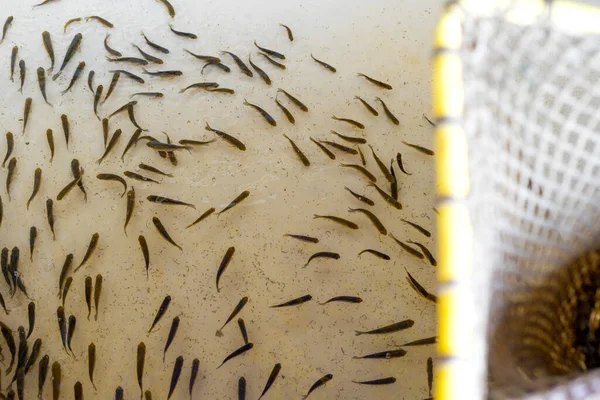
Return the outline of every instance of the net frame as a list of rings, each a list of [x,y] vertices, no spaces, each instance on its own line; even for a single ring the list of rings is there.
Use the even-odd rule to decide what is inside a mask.
[[[467,200],[471,194],[469,164],[469,141],[466,129],[473,128],[464,125],[465,87],[464,67],[461,52],[469,43],[464,43],[463,31],[466,18],[488,18],[501,16],[507,22],[525,27],[537,25],[542,17],[553,29],[571,35],[600,34],[600,8],[568,1],[549,2],[528,0],[513,1],[499,0],[490,2],[466,0],[447,3],[437,27],[434,42],[433,71],[433,114],[437,124],[435,133],[437,194],[438,198],[438,326],[439,338],[437,348],[440,359],[436,366],[435,397],[439,399],[473,399],[487,396],[508,397],[524,397],[520,387],[513,394],[506,390],[495,393],[487,393],[487,367],[488,303],[482,294],[486,288],[477,292],[474,288],[475,283],[489,283],[491,273],[473,247],[483,240],[493,242],[497,233],[490,230],[486,232],[475,226],[478,237],[473,237],[472,215]],[[592,372],[585,376],[564,380],[550,379],[547,386],[543,382],[536,388],[537,394],[529,393],[530,398],[583,398],[592,391],[600,391],[600,373]],[[494,213],[476,215],[478,219],[494,218]],[[544,213],[540,213],[535,222],[544,225]],[[535,171],[523,171],[523,180],[529,173],[529,180]],[[554,204],[542,202],[541,206],[550,209]],[[534,181],[530,181],[533,190],[539,190]],[[478,263],[477,269],[473,268],[474,258]],[[524,235],[524,239],[531,239],[532,235]],[[519,172],[521,165],[513,166]]]

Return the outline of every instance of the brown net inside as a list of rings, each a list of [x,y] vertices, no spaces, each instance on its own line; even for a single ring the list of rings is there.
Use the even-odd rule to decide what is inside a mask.
[[[600,389],[600,360],[600,251],[600,196],[600,36],[568,35],[552,27],[544,18],[529,26],[511,24],[500,15],[484,18],[467,15],[463,23],[464,41],[462,56],[464,66],[465,100],[464,126],[468,138],[471,192],[467,201],[474,233],[472,289],[478,309],[475,326],[477,338],[470,365],[474,366],[489,397],[498,398],[584,398]]]

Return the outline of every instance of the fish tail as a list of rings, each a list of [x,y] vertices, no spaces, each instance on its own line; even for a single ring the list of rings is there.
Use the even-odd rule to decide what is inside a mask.
[[[364,332],[358,331],[355,330],[355,336],[359,336],[363,334],[364,334]]]
[[[244,97],[244,103],[242,104],[246,105],[250,105],[250,104]]]
[[[61,72],[59,70],[59,72],[55,74],[52,78],[53,82],[54,81],[60,76]]]

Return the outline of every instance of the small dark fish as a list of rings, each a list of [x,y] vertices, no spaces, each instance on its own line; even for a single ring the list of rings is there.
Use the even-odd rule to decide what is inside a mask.
[[[354,383],[368,385],[383,385],[392,384],[396,382],[396,378],[394,377],[386,377],[388,378],[383,378],[365,381],[351,381]]]
[[[228,361],[240,355],[253,348],[255,344],[251,343],[247,343],[227,356],[223,361],[217,368],[218,369],[222,366]]]
[[[29,337],[32,333],[34,329],[35,325],[35,303],[31,301],[28,305],[28,319],[29,325],[28,332],[26,338],[28,339]]]
[[[122,53],[110,47],[109,43],[108,45],[108,40],[110,36],[110,34],[106,34],[106,36],[104,40],[104,46],[107,52],[113,56],[118,57],[122,57]]]
[[[278,106],[282,111],[290,123],[295,124],[295,119],[294,117],[287,108],[280,103],[276,97],[275,101]]]
[[[173,371],[169,388],[169,391],[167,399],[168,400],[170,399],[175,389],[179,379],[181,372],[184,360],[182,356],[178,356],[175,362]]]
[[[250,195],[250,192],[247,190],[241,193],[224,208],[224,209],[217,213],[217,215],[219,215],[234,207],[235,206],[240,203]]]
[[[396,200],[375,184],[371,183],[368,185],[374,187],[384,200],[394,207],[395,208],[400,210],[402,209],[402,205]]]
[[[113,117],[115,115],[121,112],[126,111],[130,108],[134,106],[139,102],[136,101],[131,101],[127,103],[119,108],[109,115],[109,119]]]
[[[423,286],[419,284],[405,268],[407,275],[407,279],[409,282],[412,288],[414,289],[421,295],[425,298],[435,303],[437,303],[437,296],[434,295],[428,292]]]
[[[0,198],[0,226],[1,224],[3,219],[4,213],[4,208],[1,196]]]
[[[336,158],[335,154],[322,144],[316,140],[314,138],[310,137],[310,140],[320,148],[330,159],[335,160]]]
[[[12,49],[11,53],[10,66],[10,79],[13,83],[14,81],[14,74],[18,52],[18,46],[15,45]]]
[[[385,260],[389,260],[391,259],[387,254],[377,251],[373,249],[364,249],[366,250],[362,250],[358,255],[360,257],[364,252],[369,253],[374,255],[380,258]]]
[[[83,388],[81,382],[77,381],[74,386],[74,399],[77,400],[83,400]]]
[[[412,240],[407,240],[407,242],[413,244],[421,249],[421,251],[429,261],[429,263],[435,267],[436,265],[437,267],[437,262],[427,247],[423,246],[422,244],[417,242],[413,242]]]
[[[183,75],[183,72],[179,70],[172,70],[152,71],[148,71],[145,69],[143,69],[143,73],[147,74],[151,76],[164,77],[172,77],[179,76]]]
[[[29,97],[25,100],[24,109],[23,128],[23,133],[25,133],[25,131],[29,117],[32,105],[32,99],[33,98]]]
[[[1,37],[0,42],[1,44],[4,40],[6,36],[7,32],[11,25],[14,19],[13,16],[9,16],[5,22],[3,28],[2,39]]]
[[[191,147],[187,146],[182,146],[174,144],[168,143],[164,143],[157,140],[151,140],[145,144],[149,147],[156,150],[170,152],[180,150],[191,150]]]
[[[25,81],[26,73],[26,65],[25,61],[21,59],[19,62],[19,67],[20,83],[20,87],[19,92],[22,93]]]
[[[126,229],[129,222],[133,213],[133,211],[135,203],[135,191],[133,187],[127,192],[127,204],[125,221],[124,226],[124,231],[127,236],[127,232]]]
[[[51,61],[51,65],[48,71],[52,71],[54,67],[55,61],[54,51],[51,36],[49,32],[47,31],[43,31],[42,36],[43,44],[48,55]]]
[[[281,26],[285,28],[288,36],[288,40],[289,38],[290,42],[292,42],[294,41],[294,37],[292,32],[290,28],[287,26],[283,24],[278,24]]]
[[[192,88],[204,89],[213,88],[218,88],[219,84],[215,82],[198,82],[200,83],[195,83],[190,85],[185,88],[180,90],[179,93],[183,93]]]
[[[101,157],[96,163],[100,164],[116,145],[121,136],[122,132],[122,130],[121,129],[117,129],[114,133],[109,142],[105,150],[105,151]]]
[[[57,196],[57,201],[61,200],[78,184],[81,179],[81,175],[78,176],[80,177],[75,178],[70,182],[61,190]]]
[[[407,329],[414,325],[414,320],[407,319],[393,324],[372,330],[368,331],[355,331],[356,337],[364,334],[379,334],[392,333]]]
[[[94,298],[95,314],[94,318],[96,322],[97,320],[99,310],[98,307],[101,294],[103,278],[101,274],[97,274],[95,281],[94,290]]]
[[[356,164],[347,164],[341,163],[340,166],[347,168],[351,168],[355,170],[360,172],[372,182],[376,182],[377,178],[363,166]]]
[[[94,343],[93,342],[89,344],[88,349],[88,373],[90,381],[95,390],[97,390],[93,378],[95,368],[96,358],[96,348]]]
[[[46,380],[48,371],[49,363],[49,357],[48,355],[44,355],[38,364],[38,396],[37,394],[38,399],[41,399],[42,397],[43,388]]]
[[[434,337],[431,337],[420,339],[403,344],[402,346],[416,346],[433,344],[437,343],[437,336],[432,336]]]
[[[427,237],[431,237],[431,233],[426,229],[415,223],[409,221],[405,219],[402,219],[400,220],[409,225]]]
[[[108,72],[110,72],[114,74],[118,72],[118,73],[122,74],[131,79],[137,82],[142,84],[145,83],[145,80],[137,75],[125,70],[111,70]],[[137,95],[136,94],[129,96],[131,97],[135,95]],[[136,93],[139,94],[143,94],[141,93]]]
[[[67,346],[69,350],[73,353],[71,346],[72,339],[75,331],[76,325],[76,317],[72,315],[71,314],[68,318],[68,323],[67,342]]]
[[[184,139],[179,141],[179,144],[186,146],[190,145],[193,146],[202,146],[207,145],[215,141],[214,140],[204,141],[192,140],[188,139]]]
[[[68,48],[64,58],[60,69],[58,73],[53,76],[52,80],[56,80],[60,75],[68,63],[80,47],[83,37],[81,33],[77,33],[72,40]]]
[[[218,68],[227,73],[230,73],[231,69],[227,66],[219,62],[209,62],[205,64],[201,70],[201,74],[203,74],[205,68],[209,66],[214,66]]]
[[[360,129],[365,129],[365,126],[361,123],[357,121],[351,119],[345,118],[339,118],[334,115],[332,118],[333,119],[337,121],[345,122],[356,127]]]
[[[171,18],[174,18],[176,14],[174,7],[172,6],[168,0],[157,0],[160,2],[166,7],[169,14]]]
[[[109,130],[109,119],[107,118],[103,118],[102,121],[103,141],[105,149],[106,147],[108,138]]]
[[[47,220],[53,235],[53,240],[55,240],[54,221],[53,204],[53,200],[49,198],[48,198],[46,202],[46,204]]]
[[[241,71],[243,73],[249,77],[253,77],[253,73],[239,57],[233,53],[226,51],[220,52],[223,53],[230,55],[234,60],[236,64],[237,64]]]
[[[173,24],[169,24],[169,27],[172,32],[178,36],[179,36],[191,39],[197,39],[197,35],[196,35],[192,33],[184,32],[175,30],[172,25]]]
[[[8,267],[9,269],[9,274],[11,278],[13,291],[10,297],[13,297],[17,288],[16,283],[17,277],[19,276],[18,271],[18,267],[20,255],[20,251],[18,247],[15,246],[11,251],[10,256],[10,262]]]
[[[394,182],[394,178],[391,174],[387,167],[379,158],[376,154],[372,146],[370,144],[369,146],[372,152],[373,158],[375,159],[376,163],[384,176],[385,176],[388,182],[392,183]]]
[[[112,23],[101,17],[97,16],[93,15],[95,16],[89,16],[85,18],[86,23],[87,22],[90,20],[95,20],[102,24],[103,25],[109,28],[114,28],[114,26]]]
[[[306,112],[308,111],[308,107],[295,97],[293,96],[283,89],[279,88],[278,92],[282,93],[299,108],[303,111]]]
[[[68,353],[66,349],[66,343],[67,325],[66,327],[67,322],[63,306],[59,306],[57,310],[57,320],[60,334],[62,343],[64,350]]]
[[[115,390],[115,400],[123,400],[124,396],[124,389],[120,386],[118,386]]]
[[[253,108],[259,112],[268,123],[272,126],[276,126],[277,124],[276,122],[265,110],[258,106],[254,104],[250,103],[245,99],[244,100],[244,105],[249,106]]]
[[[106,102],[114,90],[115,89],[120,77],[120,72],[116,70],[113,74],[109,87],[109,88],[103,101],[101,102]]]
[[[124,186],[124,190],[121,196],[122,197],[124,196],[127,190],[127,184],[125,180],[121,177],[117,175],[113,174],[105,173],[101,173],[96,176],[99,180],[115,181],[120,183]]]
[[[95,114],[100,121],[100,117],[98,116],[98,112],[97,110],[99,105],[103,90],[103,85],[98,85],[96,89],[96,91],[94,95],[93,109]]]
[[[432,357],[428,357],[427,362],[427,372],[428,392],[430,397],[432,396],[433,376],[434,378],[433,371],[433,362]]]
[[[322,377],[313,384],[307,393],[302,399],[306,399],[313,391],[329,382],[333,377],[333,375],[331,374],[326,374],[326,375]]]
[[[406,351],[402,349],[398,349],[396,350],[392,350],[375,353],[363,356],[354,356],[353,359],[388,359],[402,357],[406,354]]]
[[[221,328],[217,330],[216,335],[217,336],[219,337],[223,335],[222,330],[233,318],[239,314],[248,301],[248,297],[243,297],[238,303],[226,321]]]
[[[231,261],[232,258],[235,252],[235,247],[229,247],[224,256],[219,266],[216,277],[216,286],[217,292],[220,292],[219,283],[221,277],[224,272]]]
[[[6,135],[7,151],[1,167],[5,167],[6,162],[9,158],[14,148],[14,137],[12,133],[13,132],[7,132]]]
[[[163,364],[165,361],[166,353],[168,350],[174,339],[177,332],[179,326],[180,320],[179,316],[177,316],[173,318],[173,319],[168,336],[167,341],[164,348],[163,355]]]
[[[329,64],[315,58],[311,53],[310,55],[312,59],[320,65],[332,72],[334,73],[337,71],[335,67],[334,67]]]
[[[134,44],[133,47],[135,47],[145,59],[156,64],[163,64],[163,60],[157,57],[155,57],[151,54],[146,53],[144,50],[140,49],[140,47],[139,46]]]
[[[242,151],[246,151],[246,147],[241,141],[234,137],[222,131],[212,128],[206,121],[206,125],[205,129],[214,133],[224,140],[237,148]]]
[[[273,368],[270,374],[264,389],[258,400],[260,400],[267,392],[273,384],[280,372],[282,367],[280,363],[276,363]]]
[[[178,200],[172,199],[166,197],[154,195],[147,196],[147,200],[151,202],[156,203],[168,205],[181,205],[190,207],[195,209],[196,207],[192,204],[183,202]]]
[[[54,155],[55,148],[54,143],[53,133],[52,129],[47,129],[46,134],[46,136],[49,148],[51,154],[50,163],[52,163]]]
[[[82,74],[86,64],[85,61],[81,61],[78,65],[70,82],[67,88],[61,92],[63,94],[69,91],[73,86]],[[112,88],[112,84],[111,82],[111,86]],[[110,89],[109,92],[110,94]]]
[[[36,363],[37,359],[40,354],[40,350],[42,347],[42,339],[36,339],[34,343],[33,341],[33,346],[31,346],[31,353],[25,364],[25,373],[28,373],[31,368]]]
[[[314,219],[321,218],[330,220],[345,226],[351,229],[359,229],[358,225],[351,221],[344,219],[340,217],[327,215],[320,215],[314,214]]]
[[[335,142],[324,140],[319,140],[320,144],[325,144],[335,148],[336,149],[344,152],[350,154],[355,155],[359,152],[355,149]]]
[[[272,308],[278,308],[292,306],[299,305],[312,300],[312,296],[310,295],[306,295],[277,305],[271,306],[269,307]]]
[[[316,258],[328,258],[337,260],[341,257],[338,253],[330,252],[318,252],[314,254],[310,256],[310,257],[304,266],[304,267],[308,266],[311,261]]]
[[[393,124],[398,125],[400,124],[398,119],[393,114],[391,111],[383,101],[380,97],[376,97],[376,100],[380,102],[383,108],[385,113],[390,120],[391,120]]]
[[[0,323],[0,330],[3,336],[11,354],[11,360],[9,366],[6,371],[7,376],[10,373],[14,364],[16,352],[16,346],[13,335],[11,330],[8,326],[1,322]]]
[[[396,238],[395,237],[391,232],[389,236],[400,246],[407,252],[412,255],[420,259],[424,259],[424,255],[415,249],[407,245],[401,241]]]
[[[357,199],[371,206],[375,205],[374,204],[374,202],[368,198],[357,193],[353,191],[347,187],[344,188],[350,193]]]
[[[406,174],[407,175],[412,175],[412,173],[408,173],[405,169],[403,165],[401,153],[398,152],[396,156],[396,158],[398,165],[402,172]]]
[[[71,171],[73,176],[77,181],[77,185],[80,190],[84,196],[85,201],[87,202],[87,194],[83,184],[82,176],[83,172],[83,167],[82,169],[79,162],[76,158],[71,161]]]
[[[240,329],[241,334],[245,344],[249,344],[248,335],[244,321],[242,318],[239,318],[237,322]]]
[[[431,126],[436,127],[436,123],[432,122],[425,114],[422,115],[423,117]]]
[[[169,50],[149,40],[143,32],[141,33],[145,40],[148,45],[154,49],[164,54],[168,54],[170,53]]]
[[[88,321],[91,314],[91,310],[92,302],[91,304],[92,298],[92,279],[90,276],[86,276],[85,281],[85,297],[88,310],[88,315],[87,317]]]
[[[276,51],[268,49],[261,47],[254,41],[254,44],[258,49],[267,54],[270,56],[283,60],[285,60],[285,55],[282,54]]]
[[[392,86],[388,84],[374,79],[362,73],[358,73],[358,76],[361,77],[365,78],[367,80],[371,83],[377,86],[388,90],[392,90]]]
[[[138,384],[140,388],[141,394],[143,393],[143,377],[145,361],[146,347],[145,342],[140,342],[137,348],[137,364],[136,362],[137,378]]]
[[[310,162],[306,156],[294,142],[285,134],[282,135],[289,141],[298,157],[306,167],[310,166]]]
[[[53,105],[48,102],[48,98],[46,95],[46,71],[44,68],[40,67],[37,69],[38,81],[38,82],[40,86],[40,90],[42,93],[43,98],[44,96],[44,100],[49,106],[53,107],[51,106]],[[85,65],[85,63],[82,64]]]
[[[110,58],[106,57],[107,61],[112,62],[119,62],[130,63],[134,65],[140,65],[144,66],[149,64],[147,60],[135,57],[124,57]]]
[[[39,189],[41,185],[42,174],[42,170],[39,168],[37,168],[34,173],[34,182],[31,196],[30,197],[27,202],[27,209],[29,209],[29,206],[31,202],[35,197],[39,191]]]
[[[291,237],[305,242],[314,243],[318,243],[320,239],[312,237],[303,235],[291,234],[286,234],[283,236]]]
[[[190,399],[192,398],[193,390],[197,377],[199,370],[199,366],[200,362],[198,358],[197,358],[192,361],[192,365],[190,379],[188,387],[189,395],[190,395]]]
[[[332,130],[331,133],[341,138],[342,139],[347,141],[351,143],[364,144],[368,141],[367,140],[363,138],[348,136],[339,134],[338,132]]]
[[[88,248],[83,258],[83,259],[79,265],[73,272],[74,273],[86,263],[89,259],[95,250],[97,246],[99,239],[99,235],[98,233],[94,233],[91,238]]]
[[[362,303],[362,298],[353,296],[337,296],[330,299],[323,303],[319,303],[320,305],[324,305],[333,302],[340,301],[338,302],[357,303]]]
[[[123,160],[125,155],[137,142],[143,130],[138,128],[132,135],[125,148],[122,154],[121,159]]]
[[[424,154],[432,156],[436,154],[433,151],[421,146],[413,144],[407,143],[407,142],[403,140],[402,143],[417,150],[418,151]]]
[[[285,70],[286,68],[287,67],[283,64],[276,61],[271,58],[266,54],[261,52],[257,53],[260,54],[262,56],[269,62],[273,65],[281,69]]]
[[[52,377],[51,375],[52,386],[53,400],[59,400],[60,393],[61,379],[61,368],[59,363],[55,361],[52,365]]]
[[[167,295],[163,300],[158,310],[154,320],[149,330],[148,331],[148,335],[154,329],[155,325],[159,322],[166,312],[168,308],[171,301],[171,296]]]
[[[125,171],[124,174],[127,178],[133,179],[144,182],[157,183],[161,183],[155,180],[141,175],[131,171]]]
[[[153,224],[164,239],[174,246],[182,250],[182,247],[175,242],[171,237],[162,223],[159,218],[155,216],[152,220]]]
[[[210,63],[220,63],[220,58],[212,56],[197,54],[190,51],[186,49],[184,49],[184,51],[198,59],[205,62]]]
[[[378,116],[379,114],[377,110],[373,108],[370,104],[365,101],[365,100],[358,96],[354,96],[354,98],[360,101],[369,112],[375,116]]]
[[[17,391],[18,399],[20,400],[24,400],[24,385],[25,369],[26,368],[22,367],[17,369],[16,374],[14,380],[16,380],[17,384]]]
[[[130,98],[134,97],[135,96],[142,96],[152,98],[160,98],[164,97],[164,94],[160,92],[139,92],[131,95],[130,94]]]
[[[16,167],[17,163],[17,160],[14,156],[9,162],[6,181],[6,188],[7,194],[9,198],[9,201],[11,201],[10,190],[10,188]]]
[[[173,177],[173,175],[171,174],[166,173],[154,167],[141,163],[143,164],[139,164],[139,168],[150,172],[157,173],[157,174],[169,177]]]
[[[12,310],[7,309],[5,301],[3,296],[0,293],[0,304],[7,315],[9,315]]]
[[[61,297],[63,288],[65,280],[68,275],[72,265],[73,261],[73,254],[69,253],[66,257],[65,261],[61,270],[61,273],[59,279],[59,288],[58,295],[60,299]]]
[[[259,67],[251,61],[251,57],[249,54],[249,62],[252,67],[258,74],[263,80],[267,85],[271,85],[271,80],[269,76]]]
[[[64,24],[64,28],[63,32],[66,33],[66,31],[69,25],[73,24],[71,23],[79,22],[83,20],[83,18],[79,17],[75,18],[73,18],[69,20]]]
[[[206,211],[197,219],[196,220],[186,227],[186,229],[191,227],[196,224],[200,222],[215,212],[215,208],[213,207]]]
[[[148,278],[149,262],[150,262],[149,257],[149,251],[147,243],[145,238],[143,235],[139,235],[138,240],[140,247],[142,251],[145,263],[145,268]]]

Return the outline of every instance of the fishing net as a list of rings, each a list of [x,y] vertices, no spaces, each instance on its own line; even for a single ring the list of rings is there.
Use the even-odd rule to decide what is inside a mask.
[[[580,399],[600,390],[600,352],[600,105],[600,36],[567,33],[552,24],[547,13],[528,25],[507,22],[504,12],[485,17],[471,15],[467,12],[462,23],[464,38],[462,50],[465,104],[463,125],[467,136],[471,192],[467,200],[473,231],[473,292],[478,309],[475,328],[481,340],[475,344],[472,360],[473,373],[485,386],[489,398],[529,398]]]

